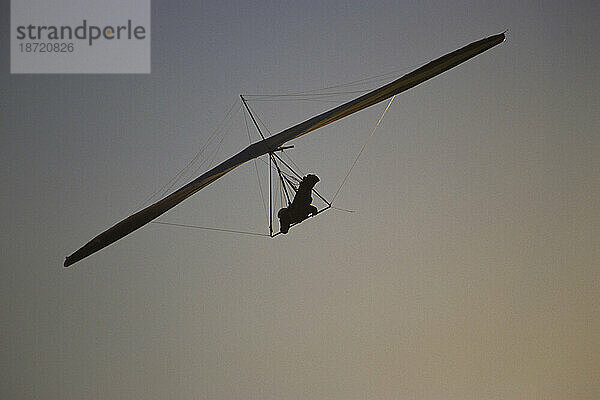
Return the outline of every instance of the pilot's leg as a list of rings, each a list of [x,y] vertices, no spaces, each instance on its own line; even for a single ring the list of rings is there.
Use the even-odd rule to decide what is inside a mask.
[[[290,218],[290,213],[288,209],[289,208],[281,208],[278,213],[278,217],[280,221],[280,232],[284,234],[285,234],[289,231],[290,223],[291,223]]]

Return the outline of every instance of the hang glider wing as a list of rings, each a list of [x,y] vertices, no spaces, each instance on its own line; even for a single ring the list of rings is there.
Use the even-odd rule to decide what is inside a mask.
[[[442,73],[499,44],[504,41],[506,35],[502,33],[479,40],[430,62],[390,83],[355,99],[289,128],[281,132],[249,146],[244,150],[223,162],[171,194],[155,203],[130,216],[98,235],[82,247],[66,258],[63,267],[67,267],[111,244],[143,226],[177,205],[198,191],[230,171],[244,163],[273,151],[287,142],[356,112],[394,96]]]

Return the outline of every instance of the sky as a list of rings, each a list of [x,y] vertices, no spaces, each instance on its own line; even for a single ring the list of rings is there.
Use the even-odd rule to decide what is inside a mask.
[[[9,53],[10,2],[2,0],[0,16],[0,160],[0,196],[1,274],[0,392],[5,399],[103,399],[108,398],[187,399],[600,399],[600,166],[600,48],[597,37],[600,3],[593,1],[490,1],[470,2],[330,1],[324,2],[152,1],[152,74],[132,75],[10,75]],[[334,203],[355,213],[330,210],[273,239],[151,224],[68,269],[61,267],[65,256],[132,212],[183,167],[207,141],[241,93],[300,93],[395,71],[403,73],[466,44],[508,29],[506,42],[396,98]],[[254,166],[251,162],[220,179],[160,218],[164,221],[267,232]],[[291,155],[303,169],[322,178],[316,188],[331,198],[384,110],[384,102],[296,140]],[[335,105],[316,102],[257,102],[251,105],[274,133]],[[240,115],[215,154],[219,162],[248,145],[248,138]]]

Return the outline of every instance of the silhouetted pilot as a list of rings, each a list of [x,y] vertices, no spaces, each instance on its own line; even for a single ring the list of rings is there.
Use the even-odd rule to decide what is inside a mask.
[[[312,189],[320,179],[315,174],[309,174],[302,179],[302,180],[291,204],[287,207],[280,209],[278,213],[278,217],[280,221],[280,231],[284,234],[288,232],[291,224],[295,223],[299,223],[311,216],[316,214],[318,210],[315,206],[311,205],[312,201]]]

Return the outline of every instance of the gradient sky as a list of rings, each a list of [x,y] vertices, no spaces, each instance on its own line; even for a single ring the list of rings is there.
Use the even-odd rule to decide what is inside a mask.
[[[599,5],[598,1],[559,2],[497,1],[465,2],[335,1],[305,2],[152,1],[152,73],[148,75],[9,75],[9,1],[1,1],[0,124],[2,277],[1,281],[0,397],[7,399],[468,399],[600,399],[600,86]],[[65,256],[131,212],[194,156],[240,93],[272,93],[315,89],[419,65],[471,42],[508,29],[506,42],[470,61],[397,97],[336,201],[338,206],[358,210],[354,215],[332,210],[274,239],[150,225],[68,269],[61,268]],[[227,175],[161,218],[166,221],[257,230],[266,229],[252,163]],[[383,103],[295,141],[294,160],[322,178],[318,188],[331,197],[384,108]],[[275,132],[303,120],[330,105],[262,103],[255,108]],[[228,135],[218,156],[223,159],[248,145],[245,130]]]

